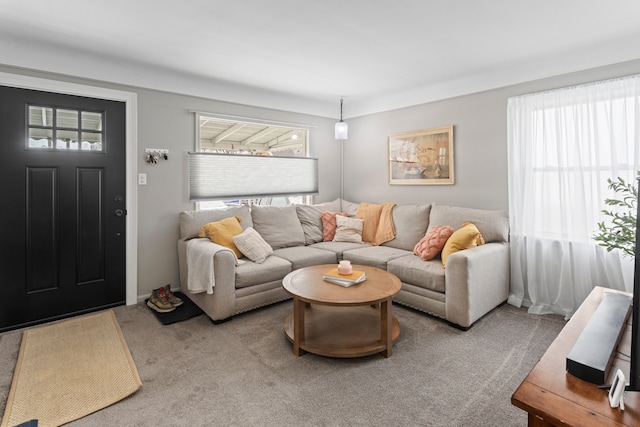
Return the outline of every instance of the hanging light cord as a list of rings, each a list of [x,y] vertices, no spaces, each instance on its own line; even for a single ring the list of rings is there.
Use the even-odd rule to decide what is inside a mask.
[[[343,98],[341,98],[340,103],[341,104],[340,107],[340,120],[342,123],[343,119]]]

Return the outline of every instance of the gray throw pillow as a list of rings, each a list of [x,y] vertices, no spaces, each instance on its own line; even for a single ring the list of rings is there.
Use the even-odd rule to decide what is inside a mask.
[[[321,242],[323,241],[323,228],[320,209],[314,206],[304,205],[296,205],[296,210],[298,218],[302,226],[304,232],[306,245]]]

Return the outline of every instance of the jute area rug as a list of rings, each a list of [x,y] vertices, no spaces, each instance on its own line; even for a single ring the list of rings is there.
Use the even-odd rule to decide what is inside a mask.
[[[88,315],[41,327],[24,330],[21,345],[1,427],[13,426],[32,419],[37,419],[39,427],[58,426],[78,419],[115,403],[137,391],[141,386],[139,375],[113,311],[109,310],[96,314]]]

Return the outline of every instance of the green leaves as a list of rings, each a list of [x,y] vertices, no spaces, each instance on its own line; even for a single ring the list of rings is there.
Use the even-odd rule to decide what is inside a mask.
[[[598,231],[594,236],[594,240],[598,241],[599,246],[605,247],[609,252],[615,249],[621,250],[623,254],[633,257],[635,256],[635,239],[637,220],[637,210],[638,188],[631,183],[626,182],[618,176],[617,180],[608,179],[609,189],[620,195],[620,199],[606,199],[604,204],[617,208],[611,210],[607,209],[601,210],[605,216],[610,217],[610,224],[603,222],[598,223]],[[640,170],[637,175],[640,177]]]

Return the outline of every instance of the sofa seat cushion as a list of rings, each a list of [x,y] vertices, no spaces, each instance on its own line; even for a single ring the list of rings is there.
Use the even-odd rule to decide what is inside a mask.
[[[299,247],[282,248],[274,251],[275,256],[285,259],[291,263],[293,270],[309,266],[323,264],[337,264],[337,258],[336,253],[307,246],[301,246]]]
[[[348,250],[343,252],[343,259],[350,260],[353,264],[357,264],[371,266],[386,270],[387,268],[387,263],[391,260],[411,254],[411,252],[395,248],[380,246],[372,246],[361,248]]]
[[[439,258],[428,261],[424,261],[419,257],[415,255],[408,255],[390,260],[387,264],[387,271],[396,275],[403,283],[407,283],[422,288],[444,293],[445,291],[445,269],[443,269]]]
[[[259,284],[280,280],[290,272],[292,271],[292,264],[286,260],[273,255],[266,258],[264,262],[260,264],[247,260],[236,267],[235,274],[236,288],[243,288]]]
[[[336,256],[338,261],[342,260],[344,251],[360,248],[370,247],[372,245],[365,243],[343,242],[336,242],[333,241],[329,242],[320,242],[309,246],[311,247],[324,250],[333,252]]]

